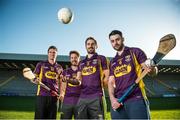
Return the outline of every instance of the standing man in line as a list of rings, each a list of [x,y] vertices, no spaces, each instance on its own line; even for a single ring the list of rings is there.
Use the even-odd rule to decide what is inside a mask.
[[[109,74],[108,63],[105,56],[99,55],[96,53],[97,45],[97,41],[92,37],[88,37],[85,42],[85,46],[88,54],[87,55],[84,60],[81,61],[78,68],[78,72],[77,79],[81,81],[81,92],[80,97],[78,103],[78,119],[100,119],[104,118],[103,109],[103,105],[102,96],[104,96],[103,90],[104,89],[102,88],[107,86],[107,83]]]
[[[77,120],[77,115],[78,113],[76,104],[77,104],[80,95],[81,89],[80,82],[76,83],[76,80],[75,80],[77,76],[78,66],[80,58],[80,56],[78,52],[76,51],[70,51],[69,55],[70,57],[71,67],[70,67],[63,71],[63,74],[64,78],[62,83],[61,92],[60,98],[63,103],[62,105],[61,112],[61,119],[72,119],[73,115],[75,120],[76,118]]]
[[[110,99],[112,108],[111,111],[111,115],[112,119],[150,119],[149,110],[149,106],[147,102],[147,98],[145,92],[145,86],[142,80],[140,82],[138,87],[134,90],[132,94],[130,94],[124,102],[124,105],[120,108],[120,103],[118,103],[117,99],[121,97],[126,90],[134,83],[137,77],[141,74],[143,68],[149,71],[149,74],[153,74],[158,71],[156,71],[155,67],[151,67],[151,65],[144,64],[147,59],[147,58],[145,54],[142,50],[138,48],[128,47],[124,45],[124,39],[121,31],[117,30],[113,30],[109,35],[109,38],[112,46],[117,52],[116,56],[111,60],[110,65],[110,75],[108,85]],[[116,110],[118,107],[119,109],[120,110]]]
[[[56,47],[54,46],[50,46],[48,49],[48,60],[40,62],[36,65],[36,69],[35,67],[34,73],[36,77],[34,80],[34,82],[36,82],[40,81],[43,83],[52,90],[58,93],[59,90],[60,76],[62,74],[63,70],[61,66],[56,61],[57,53],[58,51]],[[58,101],[57,96],[56,96],[52,93],[49,91],[48,91],[39,85],[38,84],[37,98],[35,110],[35,119],[56,119],[57,112],[58,106]]]

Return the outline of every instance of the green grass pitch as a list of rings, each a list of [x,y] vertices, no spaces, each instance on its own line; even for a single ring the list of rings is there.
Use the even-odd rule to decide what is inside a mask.
[[[34,109],[35,97],[12,97],[0,96],[0,119],[33,119],[34,117]],[[148,100],[150,100],[151,118],[154,119],[180,119],[180,107],[179,100],[180,102],[180,97],[176,98],[152,98]],[[110,114],[108,111],[108,117],[110,120]],[[57,120],[59,119],[59,113],[58,111]]]

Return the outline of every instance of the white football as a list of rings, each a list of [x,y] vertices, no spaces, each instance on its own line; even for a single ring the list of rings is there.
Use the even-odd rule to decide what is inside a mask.
[[[73,20],[74,15],[73,14],[71,10],[72,9],[66,8],[61,8],[58,12],[58,20],[64,24],[67,24],[72,22]]]

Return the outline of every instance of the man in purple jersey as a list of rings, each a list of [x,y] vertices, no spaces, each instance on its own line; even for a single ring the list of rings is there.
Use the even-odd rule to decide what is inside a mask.
[[[62,74],[63,70],[61,66],[56,62],[57,52],[57,48],[54,46],[50,46],[48,49],[48,60],[40,62],[36,65],[36,67],[34,71],[35,77],[36,75],[35,81],[40,81],[43,83],[53,91],[57,92],[57,94],[59,90],[60,76]],[[37,98],[35,112],[35,119],[56,119],[57,112],[58,106],[58,101],[57,96],[56,96],[39,85],[38,84]]]
[[[104,118],[103,110],[102,97],[104,95],[103,92],[103,87],[106,86],[107,86],[107,82],[109,74],[108,64],[105,56],[99,55],[96,52],[97,44],[96,40],[92,37],[88,37],[85,42],[85,46],[88,54],[87,55],[84,60],[83,60],[79,63],[78,70],[77,79],[81,81],[81,92],[80,97],[78,103],[78,119],[99,119]]]
[[[111,60],[110,65],[110,75],[108,83],[108,87],[111,104],[112,108],[111,111],[111,115],[112,119],[150,119],[149,111],[149,107],[146,96],[144,86],[145,86],[142,80],[140,82],[138,87],[125,99],[124,104],[118,111],[116,109],[120,107],[120,103],[118,103],[117,98],[120,98],[129,87],[130,86],[134,83],[135,83],[136,78],[141,74],[142,70],[142,69],[146,69],[150,72],[148,73],[154,74],[156,71],[155,67],[151,67],[151,66],[144,64],[147,59],[147,58],[145,54],[142,50],[138,48],[128,47],[124,45],[124,39],[121,31],[115,30],[114,30],[109,34],[109,38],[112,46],[117,52],[116,56]]]
[[[77,75],[78,66],[80,58],[80,56],[78,52],[76,51],[70,51],[69,55],[70,57],[71,67],[70,67],[63,71],[63,75],[64,77],[61,88],[61,99],[63,102],[61,110],[61,119],[72,119],[73,115],[75,120],[76,118],[77,120],[77,115],[78,113],[76,104],[77,104],[80,95],[81,89],[81,87],[79,83],[77,84],[74,82],[72,82],[76,79]]]

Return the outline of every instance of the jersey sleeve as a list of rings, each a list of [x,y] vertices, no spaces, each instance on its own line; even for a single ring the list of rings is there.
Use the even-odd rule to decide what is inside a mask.
[[[142,50],[139,48],[133,48],[132,50],[135,55],[138,62],[140,64],[146,61],[147,59],[147,57],[143,50]]]
[[[40,77],[39,76],[41,69],[42,63],[40,62],[38,63],[37,64],[33,73],[34,73],[36,77]]]
[[[82,70],[82,66],[83,62],[81,61],[80,61],[78,66],[78,70],[76,71],[81,72]]]
[[[106,57],[104,56],[100,56],[101,58],[100,57],[101,61],[102,69],[105,70],[109,68],[108,63],[108,61]]]
[[[58,74],[61,75],[63,74],[63,70],[64,71],[62,66],[58,64],[57,71]]]
[[[61,81],[65,82],[67,80],[65,80],[67,72],[67,70],[63,70],[62,74],[63,78],[63,80]]]

